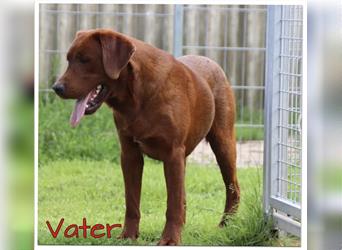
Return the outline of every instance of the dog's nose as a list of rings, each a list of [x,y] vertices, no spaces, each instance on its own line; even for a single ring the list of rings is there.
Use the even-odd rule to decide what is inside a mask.
[[[65,89],[64,84],[58,83],[59,84],[54,84],[52,87],[52,88],[55,92],[55,93],[59,95],[63,95]]]

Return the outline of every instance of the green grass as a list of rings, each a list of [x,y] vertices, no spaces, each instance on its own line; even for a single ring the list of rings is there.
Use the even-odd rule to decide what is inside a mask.
[[[156,245],[162,231],[165,220],[166,198],[165,182],[161,164],[149,161],[145,164],[142,190],[140,236],[137,242],[117,240],[116,237],[122,229],[113,229],[113,235],[111,239],[103,238],[97,239],[89,238],[73,238],[65,239],[61,234],[55,240],[51,235],[45,223],[48,219],[54,229],[61,218],[65,218],[64,226],[74,223],[81,225],[83,216],[87,218],[88,224],[123,223],[125,209],[124,204],[124,196],[123,181],[120,166],[106,161],[53,161],[39,166],[38,234],[39,244],[92,244],[123,245],[127,244],[140,245]],[[237,214],[231,218],[228,226],[222,229],[217,227],[224,206],[225,198],[223,182],[217,167],[204,167],[188,165],[186,171],[187,211],[187,221],[182,236],[182,245],[225,245],[244,246],[279,245],[278,241],[272,236],[270,223],[265,222],[262,209],[262,173],[261,168],[253,168],[239,169],[238,173],[241,187],[241,204]],[[65,229],[63,225],[61,232]]]
[[[141,210],[142,216],[140,227],[140,238],[135,242],[115,239],[122,229],[113,229],[113,237],[109,239],[105,238],[96,239],[90,238],[72,238],[68,239],[63,237],[63,230],[69,225],[74,223],[80,225],[85,216],[90,226],[99,223],[104,224],[123,223],[125,208],[123,182],[121,171],[119,164],[120,149],[110,109],[104,105],[100,110],[90,117],[84,117],[77,129],[72,129],[69,124],[69,118],[75,101],[63,101],[50,95],[51,98],[41,99],[39,113],[39,157],[38,234],[39,244],[68,244],[143,245],[155,245],[159,239],[165,222],[166,194],[164,177],[161,164],[152,160],[146,160],[144,173]],[[291,246],[298,245],[298,238],[285,237],[281,239],[275,238],[270,221],[266,222],[263,215],[262,206],[262,168],[247,168],[238,170],[241,192],[241,205],[237,214],[231,218],[228,227],[221,229],[217,227],[222,214],[225,200],[224,187],[221,175],[217,167],[203,167],[190,164],[187,168],[186,182],[187,200],[187,221],[182,236],[182,245],[191,245],[274,246]],[[250,139],[259,140],[263,138],[263,129],[257,128],[237,128],[237,140],[245,140]],[[61,217],[65,219],[60,235],[55,240],[51,235],[46,224],[47,219],[55,229]],[[237,123],[246,123],[248,116],[240,119]]]
[[[146,160],[144,173],[141,210],[142,216],[140,227],[140,238],[135,242],[115,239],[121,230],[114,228],[112,239],[103,238],[97,239],[89,238],[63,238],[63,231],[67,226],[74,223],[80,225],[84,216],[90,225],[98,223],[104,224],[123,223],[125,208],[123,182],[121,171],[119,164],[120,149],[111,112],[105,105],[91,117],[84,117],[77,129],[72,129],[69,124],[69,118],[75,101],[64,101],[51,96],[51,98],[41,99],[39,113],[39,157],[38,234],[39,244],[74,244],[137,245],[155,245],[159,239],[165,222],[166,194],[163,168],[159,162],[151,160]],[[182,236],[182,245],[191,245],[274,246],[291,246],[298,245],[298,238],[285,237],[281,239],[275,238],[270,221],[266,222],[263,215],[262,206],[262,173],[261,168],[247,168],[238,170],[241,192],[241,205],[237,214],[231,218],[228,227],[221,229],[217,227],[222,214],[225,200],[224,187],[221,175],[217,167],[205,167],[190,165],[187,168],[186,182],[187,200],[187,221]],[[263,139],[263,130],[259,128],[237,128],[237,140],[244,140],[251,139],[258,140]],[[66,218],[59,237],[55,239],[51,236],[46,224],[47,219],[55,229],[61,218]],[[237,123],[245,123],[242,119]]]

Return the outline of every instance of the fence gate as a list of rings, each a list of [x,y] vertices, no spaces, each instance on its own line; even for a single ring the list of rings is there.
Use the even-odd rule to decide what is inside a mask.
[[[302,68],[303,28],[303,11],[302,6],[269,6],[267,15],[266,70],[265,103],[265,138],[264,161],[264,206],[266,214],[272,216],[277,228],[298,236],[301,234],[301,156],[302,152],[301,127],[302,99]]]

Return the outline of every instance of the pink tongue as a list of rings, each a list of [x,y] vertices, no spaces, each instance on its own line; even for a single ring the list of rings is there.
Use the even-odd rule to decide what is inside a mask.
[[[70,123],[72,127],[76,127],[79,123],[82,117],[84,116],[86,108],[87,101],[88,101],[90,97],[92,92],[90,92],[87,96],[83,98],[76,101],[75,106],[70,118]]]

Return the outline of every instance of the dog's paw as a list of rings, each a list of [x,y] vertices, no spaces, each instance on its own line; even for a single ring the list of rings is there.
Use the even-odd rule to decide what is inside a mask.
[[[169,238],[162,238],[158,243],[157,245],[160,246],[174,246],[179,245],[180,241],[180,240]]]
[[[218,227],[223,228],[227,226],[228,222],[228,220],[224,219],[226,220],[221,220],[219,224],[218,223]]]
[[[230,220],[232,215],[226,214],[224,215],[223,215],[221,220],[219,224],[218,223],[218,227],[223,228],[227,226]]]
[[[138,228],[137,226],[130,225],[126,225],[122,231],[122,232],[118,237],[118,239],[128,239],[135,240],[139,237],[139,233]]]
[[[122,233],[116,238],[119,239],[128,239],[135,240],[138,238],[139,234],[139,224],[137,221],[126,219],[125,222],[124,227]]]
[[[181,225],[176,225],[169,223],[171,224],[166,224],[161,238],[157,245],[164,246],[164,245],[168,245],[172,246],[179,245],[181,241]]]
[[[135,231],[123,230],[121,234],[116,238],[119,239],[127,239],[136,240],[138,237],[139,236],[138,232]]]

